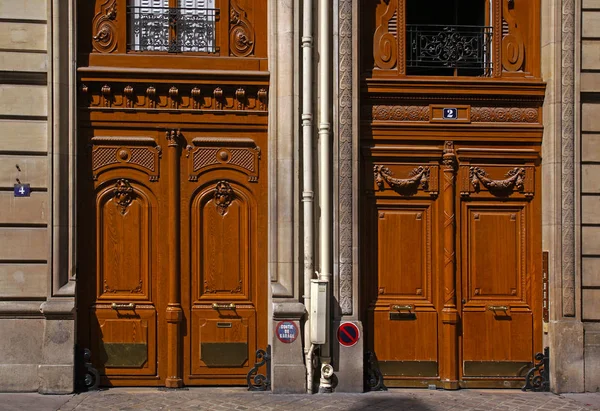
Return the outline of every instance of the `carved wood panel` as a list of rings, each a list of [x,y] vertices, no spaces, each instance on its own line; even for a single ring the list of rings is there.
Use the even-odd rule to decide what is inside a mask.
[[[95,366],[108,380],[120,380],[118,378],[151,377],[157,374],[157,349],[156,345],[157,323],[155,307],[148,305],[139,305],[133,310],[125,310],[117,311],[111,308],[111,305],[98,305],[89,311],[92,318],[92,336],[91,340],[93,344],[90,348],[92,353],[92,359]]]
[[[189,307],[191,317],[184,343],[185,355],[191,360],[185,365],[186,384],[213,384],[215,378],[224,383],[245,383],[245,377],[253,363],[255,350],[266,345],[267,304],[266,234],[267,186],[266,163],[259,146],[266,144],[266,133],[240,136],[188,136],[188,144],[182,154],[181,182],[182,186],[181,218],[184,226],[182,240],[182,288],[190,291],[182,296],[184,307]]]
[[[416,205],[397,208],[390,208],[383,206],[378,206],[378,272],[378,295],[377,303],[389,300],[397,301],[407,299],[411,301],[420,300],[432,303],[431,281],[432,277],[431,209],[427,204],[417,208]]]
[[[157,215],[153,215],[152,210],[157,208],[156,200],[147,191],[144,187],[126,179],[121,179],[111,183],[98,193],[96,209],[98,213],[97,224],[98,286],[98,299],[150,299],[149,293],[153,267],[156,263],[156,253],[157,241],[155,236]]]
[[[197,197],[192,200],[192,219],[191,223],[192,239],[191,247],[193,251],[192,276],[198,279],[199,288],[194,295],[196,299],[201,300],[205,298],[213,299],[215,295],[222,295],[248,298],[248,288],[250,279],[252,256],[248,247],[252,237],[251,217],[254,211],[250,200],[236,187],[232,187],[230,183],[224,180],[203,192]]]
[[[466,306],[472,304],[483,304],[490,301],[517,302],[527,302],[525,291],[528,284],[526,271],[527,251],[527,230],[526,211],[525,207],[506,206],[486,207],[473,205],[466,208],[467,215],[463,216],[467,225],[463,238],[463,249],[466,249],[465,280],[468,292],[463,297],[466,301]]]

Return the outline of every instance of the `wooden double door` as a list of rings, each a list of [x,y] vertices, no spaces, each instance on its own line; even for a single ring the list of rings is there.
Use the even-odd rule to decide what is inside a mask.
[[[460,387],[519,387],[542,345],[541,298],[542,275],[539,158],[536,147],[487,145],[471,141],[434,141],[419,143],[414,141],[391,144],[374,144],[363,147],[361,245],[364,311],[369,349],[375,353],[387,386],[435,386],[453,389]]]
[[[256,350],[267,346],[267,281],[266,252],[267,202],[266,153],[259,150],[266,145],[266,133],[238,133],[234,135],[212,132],[209,137],[199,131],[83,129],[88,144],[81,144],[78,196],[78,344],[91,350],[92,364],[99,370],[102,385],[162,385],[166,384],[207,385],[245,384],[247,373],[254,364]]]

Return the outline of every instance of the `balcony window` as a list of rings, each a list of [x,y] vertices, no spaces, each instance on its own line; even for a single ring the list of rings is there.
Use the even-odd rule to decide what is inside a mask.
[[[218,11],[215,7],[215,0],[132,0],[128,5],[129,29],[129,37],[128,50],[136,52],[158,52],[181,53],[187,52],[210,53],[217,53],[215,33],[215,27],[218,16]]]
[[[492,76],[492,32],[490,10],[490,0],[406,0],[406,71],[408,75],[467,76]]]

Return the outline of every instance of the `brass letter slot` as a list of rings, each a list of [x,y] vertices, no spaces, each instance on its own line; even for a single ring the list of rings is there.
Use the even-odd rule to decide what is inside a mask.
[[[493,311],[494,315],[494,316],[498,316],[502,317],[507,316],[505,317],[510,317],[509,310],[510,306],[505,306],[503,305],[499,306],[489,305],[491,306],[487,306],[488,310]]]
[[[234,310],[236,309],[236,305],[233,303],[227,304],[223,304],[213,303],[212,308],[215,310]]]
[[[416,315],[413,311],[413,305],[393,305],[390,307],[389,318],[391,320],[416,320]]]
[[[110,307],[114,310],[135,310],[136,305],[133,303],[112,303]]]
[[[232,328],[232,323],[230,322],[217,322],[217,328]]]
[[[392,311],[407,311],[411,312],[413,308],[413,306],[411,305],[392,305],[391,308]]]

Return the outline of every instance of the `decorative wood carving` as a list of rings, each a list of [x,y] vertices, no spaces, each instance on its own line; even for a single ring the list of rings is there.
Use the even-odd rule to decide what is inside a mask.
[[[372,120],[377,121],[430,121],[430,111],[429,106],[410,106],[388,105],[374,105],[371,110]]]
[[[519,71],[522,69],[525,56],[525,49],[524,42],[516,15],[513,10],[514,6],[514,0],[502,0],[503,12],[503,32],[504,34],[502,40],[502,63],[504,70],[511,72]]]
[[[93,46],[95,50],[101,53],[111,53],[117,48],[118,39],[117,28],[115,22],[117,15],[117,0],[105,0],[102,4],[98,13],[94,17],[92,22],[93,32]]]
[[[247,138],[199,137],[192,140],[193,145],[186,148],[187,152],[189,177],[189,181],[197,181],[199,175],[207,169],[211,169],[217,167],[232,167],[248,175],[248,181],[253,182],[258,181],[258,162],[260,158],[260,149],[252,139]]]
[[[142,288],[143,286],[143,280],[140,279],[138,285],[134,288],[128,291],[131,293],[134,294],[142,294],[143,292]],[[106,280],[104,280],[104,284],[103,291],[105,293],[110,293],[115,294],[120,291],[118,290],[114,289],[109,286]]]
[[[540,123],[538,108],[532,107],[482,107],[472,106],[470,112],[470,121],[474,123],[481,122],[514,123]],[[429,106],[378,105],[373,105],[367,113],[372,121],[424,122],[431,122],[431,115]]]
[[[134,190],[127,179],[119,179],[116,183],[113,191],[115,202],[121,213],[123,216],[126,212],[128,207],[131,203],[135,197]]]
[[[523,184],[525,173],[525,169],[521,167],[514,168],[507,172],[506,176],[507,178],[503,180],[492,180],[482,168],[476,167],[470,167],[470,173],[471,183],[477,192],[480,190],[480,183],[487,189],[492,192],[505,192],[515,190],[522,191],[524,186]]]
[[[384,190],[384,181],[397,192],[403,195],[414,195],[420,189],[427,191],[433,196],[438,195],[437,184],[437,178],[431,178],[432,170],[437,174],[438,166],[419,166],[413,169],[409,174],[409,178],[405,179],[394,178],[392,172],[388,167],[381,165],[375,165],[373,170],[376,184],[380,191]],[[429,183],[434,182],[434,184]]]
[[[214,196],[214,200],[218,211],[221,216],[225,216],[227,214],[227,210],[234,198],[234,193],[232,188],[230,184],[226,181],[222,180],[223,181],[218,182],[215,188]]]
[[[132,86],[130,85],[129,85],[124,88],[124,95],[126,99],[125,104],[127,108],[130,108],[134,106],[135,100],[134,90]]]
[[[391,25],[397,29],[398,11],[398,0],[387,0],[388,2],[386,10],[381,16],[379,20],[379,24],[375,32],[373,46],[373,55],[376,68],[385,69],[393,69],[398,64],[398,47],[397,32],[390,32],[390,22],[395,19],[396,23]],[[402,43],[400,49],[403,49],[404,45]],[[405,30],[402,26],[401,30]]]
[[[92,137],[92,170],[94,180],[97,180],[99,174],[111,168],[127,166],[135,168],[148,174],[150,181],[158,181],[159,177],[159,160],[162,155],[162,148],[157,144],[153,138],[147,137],[124,137],[104,136],[104,137]]]
[[[254,30],[247,17],[247,12],[240,7],[238,0],[232,0],[230,4],[230,46],[231,54],[238,57],[245,57],[251,55],[254,49]]]
[[[229,85],[216,87],[212,93],[202,93],[200,86],[194,85],[177,85],[159,84],[148,86],[141,84],[124,83],[87,82],[80,87],[82,97],[79,101],[80,106],[89,108],[116,111],[128,110],[143,111],[162,111],[166,112],[179,111],[242,111],[267,113],[268,109],[268,90],[263,86],[250,85],[238,86]],[[135,90],[145,90],[144,94],[136,95]]]
[[[444,180],[443,187],[443,204],[444,220],[443,237],[444,241],[443,274],[443,281],[444,291],[443,296],[442,323],[443,337],[446,342],[446,348],[449,352],[456,352],[458,345],[458,323],[459,317],[457,308],[456,293],[456,218],[455,185],[457,166],[457,160],[453,142],[447,140],[444,144],[444,150],[442,159]],[[458,369],[455,355],[443,355],[440,362],[440,376],[449,381],[458,381]]]
[[[471,122],[503,122],[526,123],[539,123],[539,112],[537,108],[529,107],[471,107]]]
[[[466,197],[470,196],[474,192],[479,192],[482,186],[493,195],[502,197],[511,195],[514,191],[519,192],[528,198],[534,197],[534,168],[530,166],[515,167],[507,171],[504,175],[506,179],[492,179],[487,172],[482,167],[463,165],[461,168],[462,181],[461,186],[461,196]],[[495,169],[500,166],[494,166]]]

